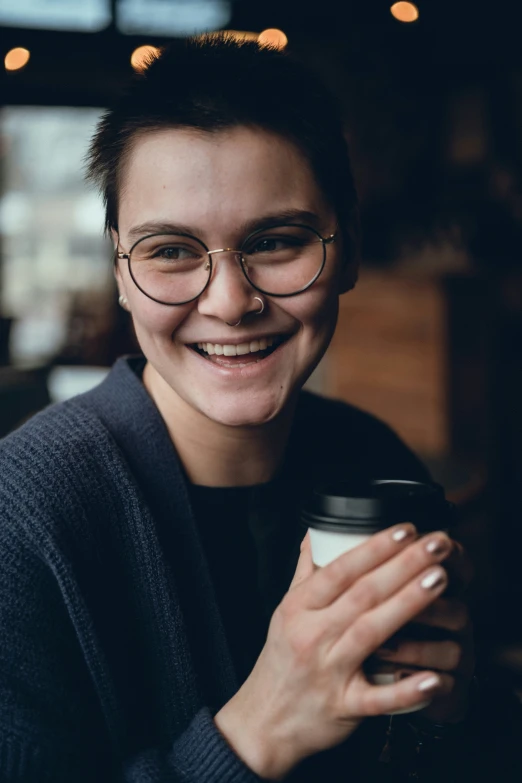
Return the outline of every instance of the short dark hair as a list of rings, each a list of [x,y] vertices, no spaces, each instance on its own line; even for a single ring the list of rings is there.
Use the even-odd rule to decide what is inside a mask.
[[[106,230],[117,229],[118,195],[126,158],[131,150],[133,139],[147,132],[167,128],[190,128],[213,132],[237,126],[258,127],[291,140],[307,158],[323,192],[336,211],[345,242],[348,257],[353,259],[358,253],[358,214],[357,199],[342,120],[337,102],[315,74],[285,52],[250,40],[240,40],[224,33],[190,38],[175,42],[162,50],[159,56],[151,58],[145,70],[134,77],[129,88],[119,101],[102,116],[89,149],[87,175],[101,190],[105,204]]]

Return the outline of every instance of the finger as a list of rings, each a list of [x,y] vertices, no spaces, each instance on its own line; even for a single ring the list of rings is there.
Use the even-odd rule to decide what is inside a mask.
[[[406,523],[386,530],[374,535],[366,542],[343,554],[324,567],[318,570],[313,582],[313,589],[307,599],[307,606],[311,609],[319,609],[328,606],[351,586],[362,575],[374,569],[396,555],[416,538],[416,529],[412,524]]]
[[[331,647],[329,653],[335,658],[352,661],[357,665],[362,666],[364,660],[379,648],[414,616],[418,614],[447,587],[447,574],[440,565],[426,570],[412,580],[386,600],[378,604],[372,609],[363,613],[353,621]]]
[[[422,669],[435,669],[441,671],[452,672],[458,670],[462,660],[463,652],[461,644],[452,640],[426,642],[413,640],[406,640],[399,643],[396,650],[390,650],[386,648],[377,650],[376,655],[380,658],[394,663],[398,666],[412,666]]]
[[[313,574],[316,569],[312,559],[310,540],[310,534],[307,532],[301,544],[301,552],[291,584],[290,583],[289,591],[296,587]]]
[[[365,612],[388,600],[395,593],[400,590],[430,565],[443,561],[451,547],[451,540],[441,532],[418,540],[374,570],[364,575],[348,590],[327,608],[325,618],[332,638],[339,638],[350,625]],[[408,615],[405,622],[412,621],[412,615]],[[311,582],[310,587],[316,587]],[[421,606],[426,606],[428,601]]]
[[[345,695],[345,702],[351,714],[355,714],[361,717],[367,717],[394,713],[402,710],[426,708],[435,698],[450,692],[453,685],[453,678],[446,675],[431,671],[422,671],[391,685],[371,685],[363,676],[352,679]]]
[[[444,629],[454,633],[459,633],[464,631],[470,625],[470,619],[468,607],[464,602],[456,598],[447,598],[443,596],[423,610],[412,622]]]

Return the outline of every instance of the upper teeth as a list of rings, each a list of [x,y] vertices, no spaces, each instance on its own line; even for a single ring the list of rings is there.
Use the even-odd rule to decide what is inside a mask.
[[[205,351],[210,355],[223,355],[228,356],[243,355],[264,350],[268,347],[272,346],[276,338],[268,337],[246,343],[236,345],[204,343],[198,343],[198,348]]]

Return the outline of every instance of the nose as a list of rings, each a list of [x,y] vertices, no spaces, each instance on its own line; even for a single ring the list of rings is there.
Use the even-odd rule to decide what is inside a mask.
[[[258,305],[253,298],[255,291],[246,278],[241,267],[240,252],[226,249],[212,252],[212,276],[209,284],[198,300],[198,311],[204,315],[217,318],[226,323],[236,323],[248,313],[257,309]]]

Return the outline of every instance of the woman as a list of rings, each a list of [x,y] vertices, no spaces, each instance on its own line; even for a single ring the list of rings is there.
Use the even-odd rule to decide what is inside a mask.
[[[176,46],[156,60],[100,123],[90,151],[90,174],[104,193],[121,306],[129,311],[143,356],[119,360],[105,382],[95,390],[40,414],[1,443],[1,569],[0,766],[2,781],[211,781],[298,780],[363,780],[409,774],[422,738],[451,733],[436,761],[448,780],[457,763],[469,764],[469,689],[473,668],[468,616],[462,604],[443,595],[451,568],[459,576],[460,551],[443,532],[419,539],[408,520],[325,568],[315,570],[298,518],[299,503],[314,478],[333,468],[351,476],[427,479],[423,466],[386,426],[359,410],[300,391],[324,353],[335,329],[339,295],[354,286],[357,269],[357,205],[341,123],[333,101],[312,75],[280,52],[225,38],[206,38]],[[389,686],[372,686],[361,673],[363,660],[374,653],[420,671]],[[382,646],[412,619],[453,632],[453,641],[401,641],[394,652]],[[423,705],[416,722],[402,722],[382,753],[390,711]]]

